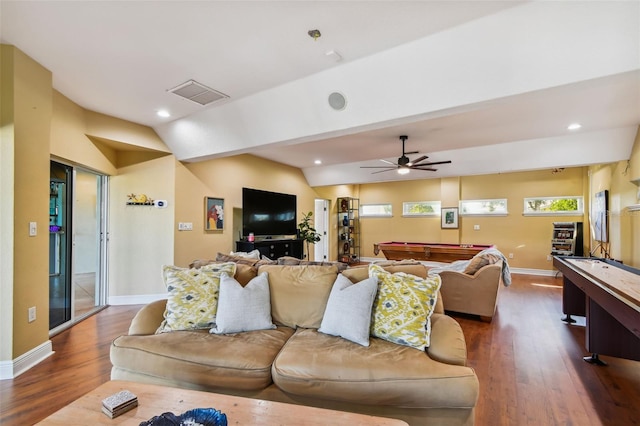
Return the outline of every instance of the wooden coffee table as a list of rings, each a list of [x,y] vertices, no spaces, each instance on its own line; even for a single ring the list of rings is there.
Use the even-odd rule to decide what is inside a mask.
[[[177,415],[194,408],[215,408],[226,414],[229,425],[285,425],[290,424],[310,426],[319,425],[364,425],[368,426],[383,425],[395,426],[408,425],[400,420],[276,402],[160,386],[123,381],[109,381],[43,420],[38,424],[49,425],[92,424],[127,424],[136,425],[168,411]],[[113,420],[101,412],[103,398],[125,389],[131,391],[138,397],[139,406]]]

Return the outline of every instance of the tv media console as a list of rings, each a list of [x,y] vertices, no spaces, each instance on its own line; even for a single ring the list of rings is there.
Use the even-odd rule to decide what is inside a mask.
[[[267,257],[272,260],[276,260],[280,257],[289,256],[301,259],[303,258],[303,239],[265,239],[251,242],[243,240],[239,241],[236,241],[236,251],[246,252],[250,252],[257,249],[262,255]]]

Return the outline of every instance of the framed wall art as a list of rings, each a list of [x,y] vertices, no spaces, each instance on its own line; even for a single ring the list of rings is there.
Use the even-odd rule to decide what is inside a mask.
[[[224,199],[220,198],[209,197],[205,197],[205,231],[222,231],[224,223]]]
[[[441,208],[441,229],[457,229],[459,226],[459,222],[458,207],[451,207],[447,208]]]

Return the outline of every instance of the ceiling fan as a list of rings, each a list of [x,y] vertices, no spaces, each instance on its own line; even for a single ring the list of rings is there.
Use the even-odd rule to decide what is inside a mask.
[[[437,171],[438,170],[429,166],[452,163],[450,160],[444,161],[423,163],[423,161],[429,158],[428,156],[424,155],[412,161],[406,155],[417,154],[419,151],[405,152],[405,142],[409,137],[405,135],[401,135],[399,138],[402,142],[402,156],[398,158],[397,163],[382,159],[380,161],[390,164],[387,166],[361,166],[361,168],[374,168],[385,169],[383,170],[376,171],[372,174],[380,173],[393,170],[397,170],[399,174],[407,174],[411,170]]]

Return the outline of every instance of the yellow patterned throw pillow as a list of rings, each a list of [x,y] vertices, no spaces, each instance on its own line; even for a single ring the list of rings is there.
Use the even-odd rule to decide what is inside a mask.
[[[408,346],[423,350],[430,345],[430,335],[431,329],[430,318],[433,312],[441,282],[440,276],[436,275],[423,278],[401,272],[393,273],[388,272],[378,265],[372,264],[369,267],[369,276],[378,278],[378,292],[374,301],[371,329],[372,335],[397,344]]]
[[[189,269],[165,265],[162,269],[163,277],[168,293],[168,299],[164,315],[165,319],[157,332],[165,332],[183,330],[205,329],[210,328],[215,324],[215,317],[217,312],[220,283],[220,276],[223,272],[231,276],[235,275],[236,267],[234,262],[223,263],[206,265],[198,269]]]

